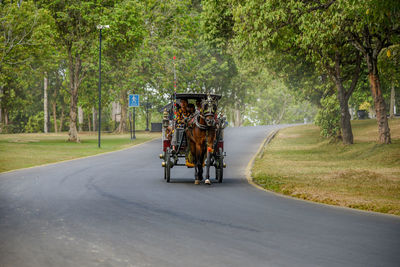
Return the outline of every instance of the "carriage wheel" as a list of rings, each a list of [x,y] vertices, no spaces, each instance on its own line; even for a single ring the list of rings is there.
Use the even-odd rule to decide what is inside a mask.
[[[165,154],[165,161],[166,163],[164,169],[164,178],[169,184],[170,180],[170,152],[168,148]]]
[[[215,168],[215,172],[216,180],[220,183],[222,183],[223,177],[223,155],[222,148],[219,148],[219,152],[216,160],[218,161]]]

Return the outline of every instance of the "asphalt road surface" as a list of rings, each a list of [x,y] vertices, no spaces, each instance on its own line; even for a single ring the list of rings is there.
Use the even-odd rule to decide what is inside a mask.
[[[227,167],[223,184],[194,185],[194,170],[183,167],[172,168],[172,183],[166,183],[163,178],[163,170],[158,155],[161,149],[160,139],[130,149],[109,154],[47,166],[17,171],[0,175],[0,266],[213,266],[400,266],[400,219],[395,217],[315,204],[282,197],[258,189],[248,184],[245,177],[245,168],[266,136],[274,127],[227,128],[225,138]]]

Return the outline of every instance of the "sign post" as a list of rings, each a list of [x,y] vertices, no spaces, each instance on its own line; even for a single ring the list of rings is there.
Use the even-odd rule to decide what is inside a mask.
[[[131,140],[132,140],[136,139],[135,132],[135,119],[136,121],[135,114],[135,108],[131,108],[133,109],[133,134],[131,138]]]
[[[132,107],[133,119],[133,135],[132,132],[132,126],[131,129],[131,140],[136,139],[135,132],[135,107],[139,107],[139,95],[137,94],[129,94],[129,107]]]
[[[132,111],[129,111],[129,120],[130,134],[130,139],[132,140],[133,139],[132,132]]]

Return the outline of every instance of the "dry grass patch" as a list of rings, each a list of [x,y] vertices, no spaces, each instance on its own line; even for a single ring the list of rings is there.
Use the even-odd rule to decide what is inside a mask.
[[[400,215],[400,119],[394,119],[389,121],[391,130],[393,145],[381,145],[376,143],[377,135],[377,125],[375,120],[356,121],[352,122],[355,144],[348,146],[338,143],[333,144],[326,140],[319,137],[319,128],[312,125],[306,125],[288,128],[280,131],[275,138],[266,148],[261,158],[256,159],[252,172],[254,181],[269,190],[304,199],[330,204]]]

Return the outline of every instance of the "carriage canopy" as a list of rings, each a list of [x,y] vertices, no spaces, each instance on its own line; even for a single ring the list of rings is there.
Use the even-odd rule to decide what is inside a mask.
[[[176,96],[177,100],[185,99],[188,100],[190,99],[195,100],[199,100],[206,99],[208,95],[209,94],[203,93],[177,93]],[[160,111],[158,112],[162,112],[165,110],[169,111],[172,109],[173,105],[173,103],[169,103],[158,110]],[[219,100],[221,99],[221,95],[217,94],[210,94],[210,96],[217,100]]]
[[[201,93],[177,93],[176,96],[177,99],[206,99],[208,95],[209,94]],[[210,96],[217,100],[221,99],[221,95],[215,94],[210,94]]]

